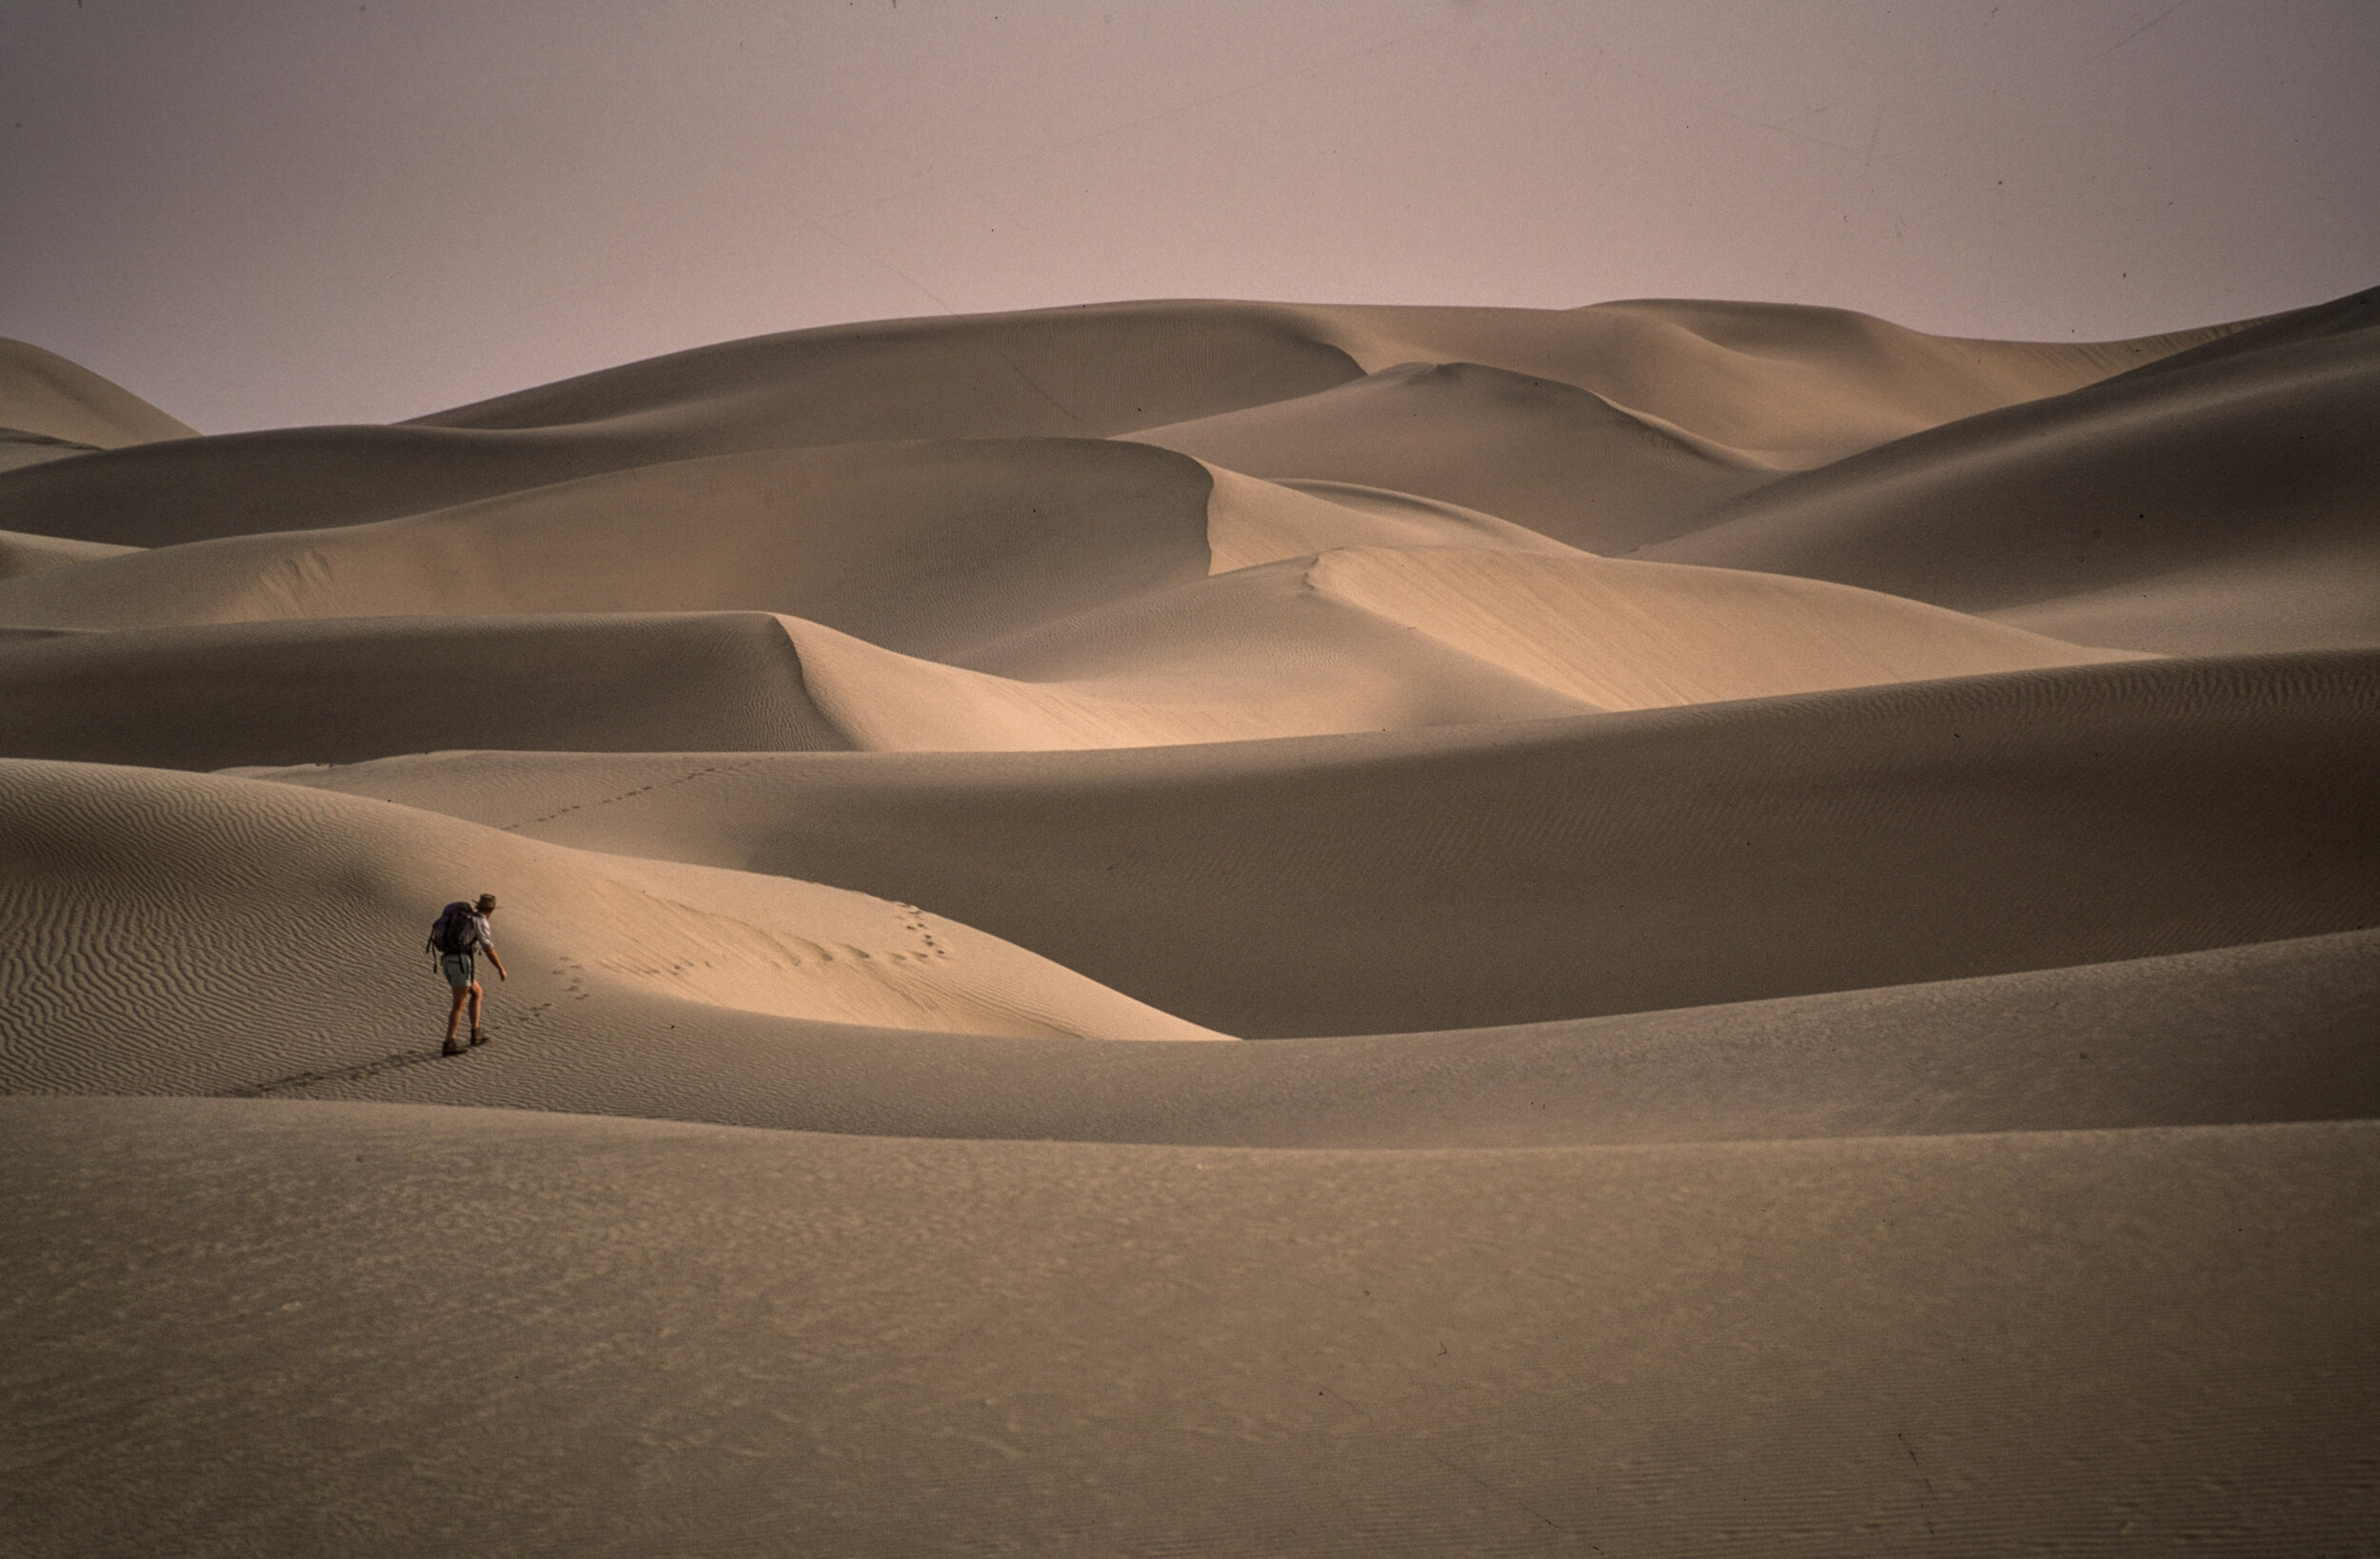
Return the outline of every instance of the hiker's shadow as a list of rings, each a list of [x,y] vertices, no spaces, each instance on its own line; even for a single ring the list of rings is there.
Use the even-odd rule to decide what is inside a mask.
[[[415,1051],[407,1051],[346,1067],[303,1072],[267,1081],[228,1090],[221,1097],[263,1097],[278,1092],[317,1085],[361,1079],[439,1060],[445,1056],[442,1048],[433,1047]]]

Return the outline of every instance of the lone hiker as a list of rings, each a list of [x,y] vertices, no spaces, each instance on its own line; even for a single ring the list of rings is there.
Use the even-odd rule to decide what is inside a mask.
[[[469,1045],[485,1044],[487,1037],[481,1024],[484,991],[477,978],[475,954],[484,950],[502,980],[509,979],[494,949],[488,919],[498,905],[493,894],[482,894],[475,904],[460,900],[447,905],[433,926],[427,945],[451,990],[452,999],[442,1054],[449,1056],[461,1054],[465,1047],[457,1039],[457,1026],[467,998],[471,1027]]]

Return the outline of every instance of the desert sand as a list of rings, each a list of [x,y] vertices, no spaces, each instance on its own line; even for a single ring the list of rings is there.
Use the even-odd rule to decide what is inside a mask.
[[[706,346],[394,424],[201,436],[127,390],[32,345],[0,342],[0,1243],[10,1281],[0,1537],[21,1553],[2347,1553],[2380,1549],[2380,294],[2280,314],[2138,341],[2060,345],[1940,339],[1839,309],[1658,300],[1542,311],[1166,302],[838,326]],[[511,979],[488,985],[488,1045],[441,1056],[446,993],[420,946],[441,904],[486,890]]]

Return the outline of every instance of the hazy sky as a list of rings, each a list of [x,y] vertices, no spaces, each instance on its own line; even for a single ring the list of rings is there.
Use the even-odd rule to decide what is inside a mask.
[[[397,419],[604,365],[734,336],[848,320],[1162,296],[1565,306],[1621,296],[1719,296],[1838,304],[1949,333],[2073,339],[2143,333],[2310,303],[2380,282],[2380,9],[2374,0],[0,0],[0,332],[64,352],[209,432],[278,424]]]

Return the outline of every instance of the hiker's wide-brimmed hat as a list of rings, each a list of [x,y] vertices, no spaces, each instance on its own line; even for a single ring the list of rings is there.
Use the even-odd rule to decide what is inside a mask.
[[[476,909],[483,914],[497,908],[497,898],[492,894],[481,894],[476,902]]]

